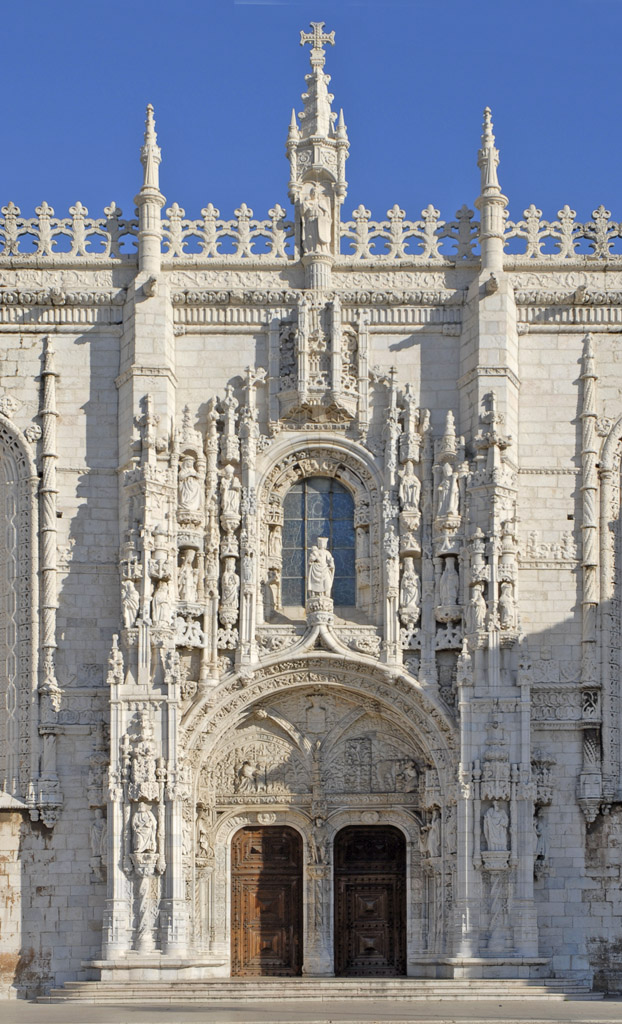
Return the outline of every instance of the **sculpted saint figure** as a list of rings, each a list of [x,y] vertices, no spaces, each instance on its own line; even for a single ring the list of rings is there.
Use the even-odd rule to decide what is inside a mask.
[[[132,580],[124,580],[122,584],[122,600],[124,627],[128,629],[134,626],[138,613],[140,600],[138,591]]]
[[[189,455],[184,455],[181,460],[181,464],[178,476],[178,496],[180,509],[184,510],[193,511],[199,509],[201,496],[200,493],[199,476],[196,470],[193,457]]]
[[[509,821],[508,816],[499,801],[495,800],[492,806],[485,812],[483,827],[488,850],[493,851],[507,851],[507,834]]]
[[[225,560],[225,565],[222,577],[222,601],[223,605],[228,605],[237,607],[238,603],[240,584],[240,580],[239,576],[235,571],[235,557],[227,557]]]
[[[482,584],[478,583],[473,588],[473,592],[470,600],[467,606],[465,616],[467,633],[473,633],[477,632],[485,627],[485,623],[487,610],[486,602],[483,595]]]
[[[241,483],[235,476],[233,465],[227,464],[224,469],[221,484],[221,505],[223,513],[228,514],[238,515],[240,510],[241,488]]]
[[[256,790],[256,768],[246,759],[237,771],[238,779],[238,792],[248,792]]]
[[[512,629],[515,625],[515,604],[512,591],[512,584],[504,581],[501,585],[501,591],[498,603],[499,620],[501,629]]]
[[[332,212],[330,199],[319,184],[312,184],[302,204],[303,228],[303,243],[305,252],[330,252],[332,229]]]
[[[441,517],[447,515],[457,515],[459,507],[459,493],[457,476],[448,462],[443,463],[442,478],[437,490],[437,516]]]
[[[435,811],[431,822],[428,828],[425,845],[426,853],[431,857],[439,857],[441,853],[441,823],[438,811]]]
[[[195,551],[191,548],[185,548],[182,552],[182,556],[178,576],[178,591],[180,600],[188,602],[196,602],[197,598],[197,574],[194,567]]]
[[[311,596],[324,596],[329,597],[332,587],[335,570],[334,560],[332,555],[327,549],[328,538],[320,537],[309,553],[308,572],[308,591]]]
[[[454,557],[448,557],[445,561],[445,566],[440,581],[440,602],[443,607],[453,607],[457,605],[459,584],[459,576],[456,570]]]
[[[413,463],[409,460],[400,472],[401,480],[399,490],[399,496],[403,507],[418,509],[421,487],[419,479],[415,473]]]
[[[410,557],[406,557],[404,562],[400,586],[400,617],[405,625],[414,626],[419,619],[421,591],[419,577],[414,567],[414,560]]]
[[[92,856],[106,858],[107,824],[106,819],[103,818],[103,812],[101,808],[95,808],[94,813],[94,820],[91,826],[90,833],[90,841]]]
[[[154,625],[169,626],[171,622],[173,611],[170,590],[170,581],[162,580],[157,584],[152,601],[152,617]]]
[[[147,853],[156,851],[156,838],[157,824],[156,819],[149,807],[146,803],[140,802],[132,817],[132,833],[133,837],[132,848],[135,853]]]

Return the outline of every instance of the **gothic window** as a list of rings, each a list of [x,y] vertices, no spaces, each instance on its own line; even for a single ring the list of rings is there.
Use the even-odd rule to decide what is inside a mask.
[[[285,497],[283,506],[284,514],[282,552],[282,605],[287,606],[304,606],[306,597],[306,580],[309,551],[319,537],[328,537],[328,549],[335,559],[335,576],[331,595],[336,605],[354,606],[356,602],[355,566],[354,501],[349,492],[337,480],[321,477],[312,477],[294,484]]]

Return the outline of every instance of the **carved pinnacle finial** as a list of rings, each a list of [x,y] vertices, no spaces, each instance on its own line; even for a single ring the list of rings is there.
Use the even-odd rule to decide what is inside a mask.
[[[588,333],[585,338],[582,363],[583,363],[583,368],[582,377],[596,377],[595,366],[595,356],[592,335]]]
[[[490,107],[484,109],[481,142],[481,148],[478,155],[478,165],[481,171],[481,193],[483,194],[492,189],[500,192],[500,187],[497,174],[497,168],[499,161],[499,153],[495,145],[495,137],[493,131],[493,125]]]
[[[312,29],[311,33],[300,32],[300,45],[311,44],[311,66],[322,68],[325,62],[325,57],[324,44],[334,45],[335,41],[335,32],[323,33],[325,22],[311,22],[310,25]]]
[[[141,149],[141,160],[144,170],[143,188],[153,188],[159,191],[159,173],[158,168],[161,161],[161,151],[157,143],[157,135],[155,129],[154,109],[151,103],[147,105],[146,112],[144,143]]]

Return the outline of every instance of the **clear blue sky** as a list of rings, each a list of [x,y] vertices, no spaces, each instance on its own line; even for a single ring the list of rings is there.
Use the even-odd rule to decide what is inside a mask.
[[[283,150],[292,106],[299,111],[310,49],[299,47],[299,31],[313,19],[336,31],[336,45],[327,51],[335,109],[343,106],[351,143],[347,174],[350,185],[345,213],[362,202],[379,218],[397,201],[412,218],[431,201],[447,219],[464,203],[472,204],[479,188],[476,161],[483,106],[491,105],[501,160],[500,179],[515,219],[533,201],[551,218],[566,201],[585,219],[602,202],[622,221],[622,0],[199,0],[4,0],[2,7],[3,118],[0,206],[12,198],[28,216],[43,198],[61,215],[79,198],[96,217],[113,198],[130,215],[140,182],[139,154],[146,102],[154,103],[162,152],[161,186],[169,204],[176,200],[195,218],[210,200],[227,216],[244,200],[262,217],[275,201],[287,205],[287,165]]]

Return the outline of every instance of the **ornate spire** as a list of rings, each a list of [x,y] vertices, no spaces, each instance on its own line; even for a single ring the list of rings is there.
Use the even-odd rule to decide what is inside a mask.
[[[490,108],[486,106],[483,116],[482,134],[481,141],[482,145],[478,155],[478,163],[481,173],[481,191],[482,195],[491,190],[501,192],[497,174],[497,169],[499,162],[499,153],[496,147]]]
[[[151,188],[159,191],[159,165],[161,161],[161,151],[157,143],[157,135],[155,129],[154,107],[149,103],[146,112],[144,143],[141,149],[141,160],[144,170],[143,188]]]
[[[334,46],[334,32],[323,33],[324,22],[311,23],[312,33],[301,32],[300,45],[311,44],[311,73],[305,76],[307,91],[302,95],[304,110],[299,114],[302,127],[302,138],[319,137],[334,138],[334,122],[337,115],[331,111],[331,103],[334,97],[327,89],[331,78],[323,72],[325,61],[324,42]]]
[[[481,142],[481,148],[478,154],[478,164],[481,174],[481,185],[480,194],[475,204],[481,213],[480,234],[481,258],[482,271],[499,272],[503,270],[503,254],[504,212],[507,205],[507,198],[502,194],[497,175],[497,168],[499,161],[499,153],[496,147],[490,108],[486,107],[484,111]]]
[[[145,132],[140,157],[143,168],[143,184],[135,200],[138,208],[139,218],[138,252],[139,258],[139,269],[151,275],[157,274],[161,267],[161,232],[160,211],[166,201],[159,188],[159,165],[161,161],[161,151],[157,143],[153,106],[149,104],[146,110]]]

